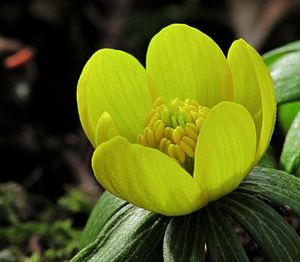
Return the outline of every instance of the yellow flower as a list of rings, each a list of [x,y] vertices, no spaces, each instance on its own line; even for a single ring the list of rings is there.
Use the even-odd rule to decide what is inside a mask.
[[[115,195],[137,206],[166,215],[182,215],[190,213],[223,196],[236,188],[264,153],[270,141],[274,126],[276,109],[275,98],[272,79],[262,59],[253,48],[241,39],[234,42],[229,50],[227,60],[218,46],[212,39],[198,30],[183,24],[173,24],[161,30],[151,41],[148,48],[146,60],[146,69],[132,56],[124,52],[111,49],[101,49],[92,56],[83,69],[78,85],[77,96],[80,119],[87,136],[96,149],[93,155],[92,164],[95,175],[102,186]]]

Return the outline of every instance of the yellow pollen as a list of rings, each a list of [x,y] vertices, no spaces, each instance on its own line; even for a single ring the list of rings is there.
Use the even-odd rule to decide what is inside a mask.
[[[139,134],[137,137],[137,142],[142,145],[158,149],[172,158],[190,172],[192,172],[193,167],[191,167],[195,153],[195,149],[199,132],[207,115],[209,112],[209,108],[200,105],[197,101],[190,99],[180,100],[179,98],[175,98],[166,103],[162,97],[158,97],[153,103],[153,107],[150,111],[147,117],[143,134]]]

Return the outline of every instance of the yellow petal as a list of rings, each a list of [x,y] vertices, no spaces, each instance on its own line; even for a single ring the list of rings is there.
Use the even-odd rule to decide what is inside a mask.
[[[188,214],[206,205],[207,201],[194,179],[172,159],[158,150],[130,143],[123,137],[118,136],[102,144],[95,150],[92,161],[93,168],[96,178],[103,187],[115,195],[137,206],[151,211],[170,216]]]
[[[232,82],[229,67],[223,53],[215,42],[205,34],[196,29],[183,24],[173,24],[161,30],[157,35],[152,38],[148,48],[146,63],[146,70],[151,83],[159,90],[160,95],[168,99],[176,97],[183,99],[190,98],[195,99],[201,104],[210,107],[223,100],[232,100],[233,96],[232,91]]]
[[[78,109],[82,125],[88,137],[95,147],[95,137],[96,127],[100,116],[105,110],[111,115],[119,134],[126,137],[131,141],[136,141],[137,134],[142,132],[145,119],[152,102],[146,82],[146,75],[145,70],[142,66],[133,56],[121,51],[109,49],[102,49],[95,53],[86,64],[79,79],[77,93]]]
[[[233,43],[229,50],[228,57],[228,62],[232,72],[234,91],[234,101],[243,105],[249,110],[255,122],[257,137],[257,149],[256,160],[257,162],[266,150],[269,144],[273,130],[275,121],[276,107],[275,93],[272,79],[268,70],[259,54],[248,44],[244,40],[240,39]]]
[[[215,200],[230,192],[236,188],[247,174],[252,167],[255,158],[256,146],[256,135],[254,122],[249,112],[241,105],[229,102],[222,102],[211,109],[200,131],[195,151],[195,158],[194,177],[199,185],[201,186],[208,197],[209,201]]]
[[[95,138],[95,145],[96,147],[102,143],[105,142],[118,135],[118,132],[116,128],[113,120],[109,113],[105,111],[106,112],[103,112],[99,118],[96,129]]]

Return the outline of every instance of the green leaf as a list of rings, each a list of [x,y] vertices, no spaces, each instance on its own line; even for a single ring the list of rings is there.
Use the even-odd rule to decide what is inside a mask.
[[[300,51],[289,53],[280,58],[276,61],[270,66],[270,70],[275,86],[277,102],[280,104],[293,101],[300,100],[300,73],[299,75],[300,67]]]
[[[108,192],[104,192],[99,199],[96,204],[93,210],[83,231],[80,241],[80,250],[86,246],[94,241],[103,227],[110,218],[123,207],[126,205],[125,201],[118,198]]]
[[[161,243],[169,218],[164,216],[162,216],[128,204],[124,206],[114,215],[110,219],[99,233],[95,241],[88,245],[72,259],[72,262],[99,262],[125,262],[146,261],[152,257],[157,246]]]
[[[187,262],[198,261],[196,262],[204,261],[205,256],[204,243],[204,235],[201,229],[200,218],[199,212],[187,216],[177,217],[173,217],[168,225],[164,238],[163,248],[164,262]]]
[[[203,229],[205,232],[206,241],[209,259],[213,262],[233,262],[235,261],[240,262],[245,261],[249,261],[239,240],[234,233],[233,230],[226,217],[221,211],[215,204],[210,204],[202,211],[204,214],[204,218],[202,222]]]
[[[258,166],[270,168],[276,168],[277,162],[276,164],[276,160],[273,153],[273,150],[270,146],[267,151],[263,156],[260,161],[259,160]]]
[[[279,48],[273,50],[263,55],[264,60],[269,68],[273,78],[275,85],[277,101],[280,104],[279,109],[279,121],[281,126],[286,133],[290,126],[293,120],[300,108],[299,99],[300,101],[300,77],[299,73],[300,65],[300,41],[296,41],[283,46]]]
[[[278,213],[262,201],[255,197],[247,194],[234,192],[220,201],[222,208],[232,216],[250,235],[253,239],[260,247],[268,261],[280,262],[278,261],[286,262],[290,261],[291,262],[299,261],[300,255],[300,239],[296,232],[292,228]]]
[[[285,134],[287,133],[293,121],[300,110],[300,100],[298,101],[296,101],[283,104],[279,106],[278,111],[278,119],[279,123]]]
[[[300,216],[300,179],[282,171],[277,170],[268,168],[256,167],[245,179],[238,188],[237,191],[242,192],[248,193],[262,198],[263,199],[268,199],[277,204],[282,206]]]
[[[280,162],[283,168],[286,172],[294,174],[298,176],[300,176],[300,112],[299,112],[293,122],[287,134],[284,144],[280,160]]]
[[[266,64],[270,67],[273,63],[286,54],[291,53],[289,52],[299,51],[300,49],[300,41],[294,41],[296,42],[289,43],[283,46],[270,51],[263,55],[264,60]]]

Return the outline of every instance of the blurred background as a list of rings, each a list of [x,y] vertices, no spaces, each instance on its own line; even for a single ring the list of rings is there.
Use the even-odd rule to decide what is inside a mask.
[[[90,158],[93,150],[82,131],[77,113],[76,96],[76,84],[84,64],[95,51],[104,47],[121,49],[134,55],[144,64],[147,46],[152,36],[165,26],[175,22],[185,23],[198,28],[213,38],[226,53],[233,40],[242,37],[254,46],[261,54],[286,43],[300,39],[300,0],[183,0],[171,1],[167,0],[153,1],[119,0],[1,0],[0,7],[0,172],[0,261],[62,261],[70,259],[77,251],[80,233],[94,204],[101,192],[101,188],[95,181],[90,169]]]

